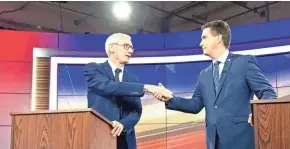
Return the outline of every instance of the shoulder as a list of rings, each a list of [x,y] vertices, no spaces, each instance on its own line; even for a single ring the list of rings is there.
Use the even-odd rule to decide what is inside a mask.
[[[139,77],[135,74],[131,72],[126,69],[125,70],[125,74],[126,72],[128,76],[129,76],[132,81],[139,82]]]
[[[96,68],[94,69],[102,68],[104,64],[102,63],[91,62],[87,64],[86,63],[85,68]]]
[[[103,63],[90,62],[85,65],[89,66],[93,66],[98,67],[103,65]]]
[[[236,59],[245,60],[243,61],[255,60],[256,62],[256,57],[254,55],[246,54],[248,55],[236,54],[232,54],[232,56]]]
[[[256,56],[248,54],[247,55],[235,54],[235,59],[233,61],[233,66],[237,68],[239,70],[243,70],[247,72],[248,69],[254,68],[258,67],[258,63],[256,57]]]
[[[102,63],[91,62],[87,64],[84,66],[84,71],[87,72],[97,72],[95,71],[100,72],[104,72],[105,71],[104,64]]]
[[[243,54],[235,54],[231,53],[232,61],[234,66],[241,67],[245,67],[243,66],[247,67],[247,66],[252,63],[256,63],[257,61],[255,56],[254,55],[246,54],[247,55]]]

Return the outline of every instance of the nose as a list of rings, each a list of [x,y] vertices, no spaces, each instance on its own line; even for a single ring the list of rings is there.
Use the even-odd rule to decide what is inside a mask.
[[[201,48],[203,45],[202,40],[200,43]]]
[[[131,55],[134,51],[132,48],[129,48],[128,51]]]

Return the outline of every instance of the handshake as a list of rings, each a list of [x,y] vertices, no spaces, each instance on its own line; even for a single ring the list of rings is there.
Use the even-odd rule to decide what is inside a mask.
[[[162,85],[161,83],[158,83],[158,86],[154,85],[144,85],[144,90],[149,92],[152,93],[153,96],[157,99],[164,102],[167,101],[168,101],[173,97],[173,93]]]

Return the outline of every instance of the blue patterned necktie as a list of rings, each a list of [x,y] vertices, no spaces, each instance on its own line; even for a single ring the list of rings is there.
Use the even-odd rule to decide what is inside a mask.
[[[213,71],[213,75],[215,88],[215,93],[217,93],[219,86],[219,79],[220,81],[219,72],[219,64],[222,63],[218,61],[214,63]]]
[[[120,80],[119,76],[122,70],[118,68],[115,70],[115,81],[120,82]]]
[[[122,70],[118,68],[115,70],[115,80],[116,82],[120,82],[120,74]],[[120,119],[122,116],[122,107],[121,98],[120,100],[117,96],[116,98],[117,102],[116,100],[118,107],[119,105],[120,111]]]

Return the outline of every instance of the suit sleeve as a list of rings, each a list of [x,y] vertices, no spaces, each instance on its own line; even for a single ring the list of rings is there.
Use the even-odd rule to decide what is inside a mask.
[[[135,98],[135,100],[130,100],[136,102],[134,103],[136,104],[132,105],[130,111],[128,115],[120,120],[120,123],[123,124],[124,128],[124,130],[128,133],[130,133],[138,122],[139,122],[140,118],[142,114],[142,106],[140,97],[132,97],[130,98]]]
[[[84,70],[84,74],[87,82],[88,88],[98,92],[105,95],[124,96],[129,96],[140,97],[144,95],[143,89],[144,85],[140,83],[124,82],[115,82],[111,80],[102,72],[100,67],[98,64],[94,63],[90,63],[85,66]]]
[[[174,96],[174,97],[165,104],[166,108],[172,110],[181,111],[181,112],[197,114],[198,113],[203,109],[204,105],[204,103],[201,95],[200,84],[198,80],[196,87],[196,88],[191,99],[188,99]]]
[[[268,81],[264,75],[263,75],[261,70],[260,69],[257,64],[256,58],[253,56],[249,56],[249,58],[247,62],[247,67],[246,76],[247,82],[249,86],[254,93],[257,97],[259,99],[276,99],[277,97],[276,93],[272,86]]]

